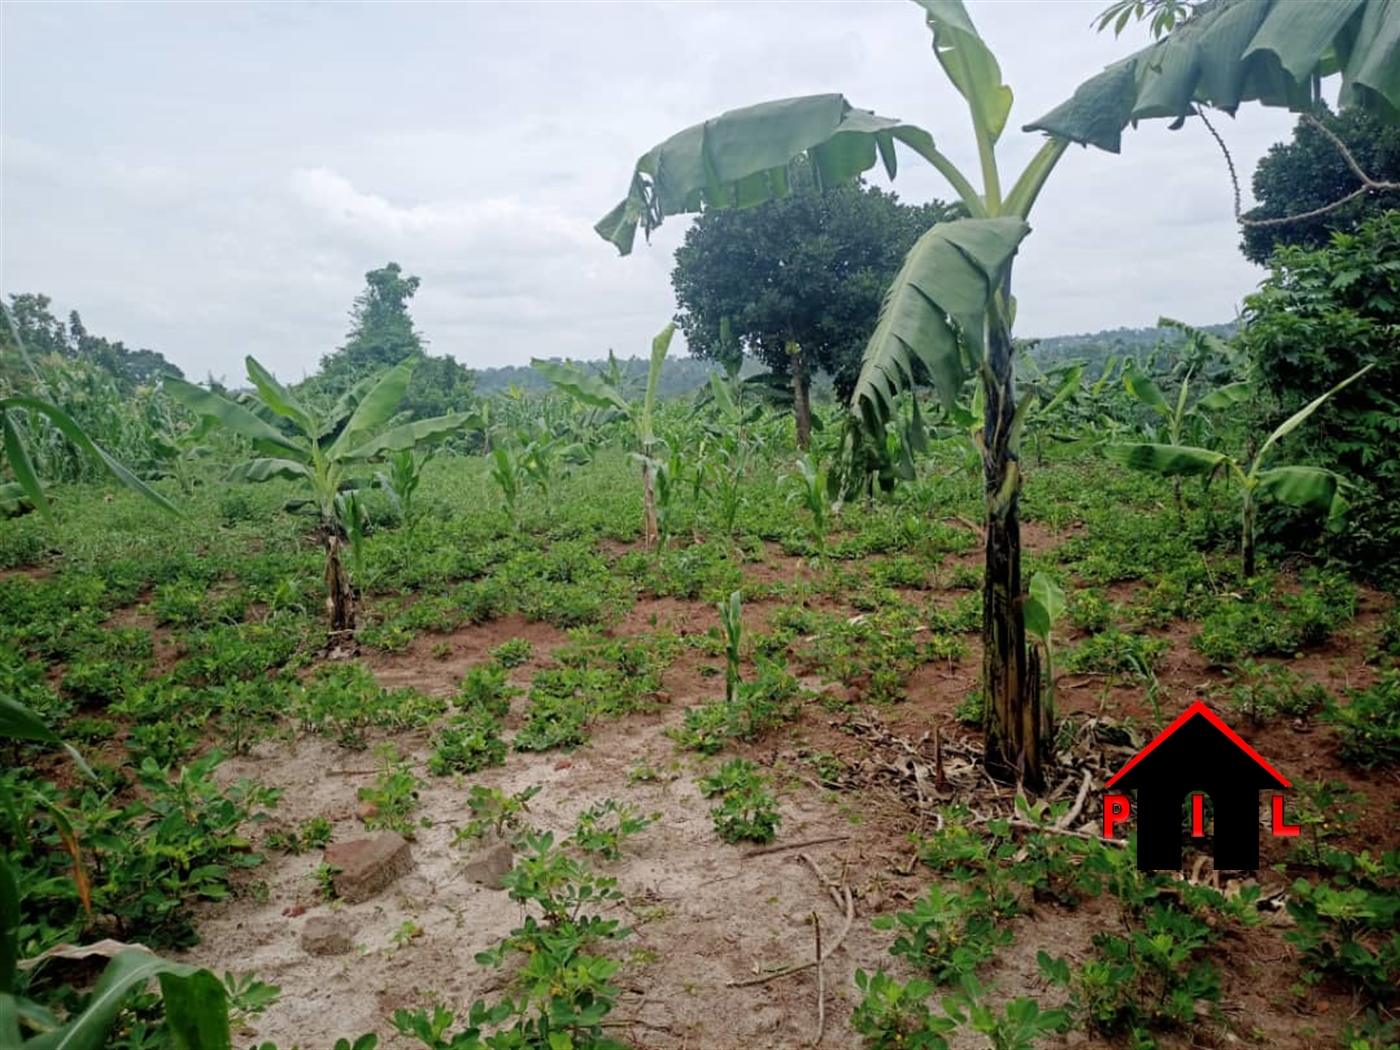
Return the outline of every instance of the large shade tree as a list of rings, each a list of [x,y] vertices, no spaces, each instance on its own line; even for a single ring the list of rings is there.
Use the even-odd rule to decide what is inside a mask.
[[[426,341],[413,323],[409,303],[422,285],[419,276],[405,274],[399,263],[393,262],[365,274],[366,286],[355,299],[350,313],[351,328],[342,347],[320,359],[320,372],[298,388],[298,392],[314,399],[334,401],[364,379],[413,359],[419,361],[399,409],[413,419],[425,419],[469,409],[475,402],[475,374],[450,355],[426,356]]]
[[[1012,263],[1043,185],[1072,142],[1119,152],[1124,127],[1147,118],[1184,122],[1204,103],[1232,112],[1245,100],[1303,110],[1315,105],[1318,77],[1341,73],[1341,103],[1376,109],[1392,120],[1400,109],[1400,6],[1384,0],[1338,0],[1324,5],[1277,0],[1215,0],[1198,8],[1168,35],[1084,82],[1072,98],[1024,130],[1045,132],[1047,139],[1019,176],[1004,179],[995,150],[1008,121],[1013,95],[960,0],[920,0],[940,67],[967,104],[977,147],[979,186],[938,149],[933,135],[919,127],[854,107],[841,95],[808,96],[741,108],[681,131],[640,156],[626,195],[596,226],[624,255],[632,249],[639,225],[648,234],[670,214],[756,205],[791,193],[790,167],[801,157],[822,189],[852,180],[880,161],[891,178],[897,173],[897,144],[925,159],[944,177],[971,217],[934,226],[914,244],[887,295],[852,398],[852,412],[868,430],[883,430],[896,395],[913,385],[918,360],[945,404],[952,402],[970,373],[982,384],[985,409],[982,433],[987,529],[983,643],[988,763],[1034,784],[1042,778],[1040,686],[1027,665],[1018,509],[1020,424],[1012,368]]]
[[[1257,205],[1244,214],[1241,251],[1253,262],[1265,266],[1276,247],[1327,248],[1333,232],[1351,232],[1368,219],[1400,206],[1400,125],[1388,124],[1375,114],[1354,107],[1338,115],[1325,111],[1300,117],[1291,142],[1274,145],[1258,163],[1251,183]],[[1357,167],[1377,188],[1363,184],[1353,165]]]
[[[793,194],[750,209],[708,210],[692,225],[677,253],[672,279],[679,309],[676,318],[692,354],[705,359],[724,359],[735,340],[739,348],[791,385],[799,446],[806,449],[810,430],[809,390],[812,374],[820,369],[832,375],[839,397],[849,398],[859,373],[862,351],[876,323],[884,293],[916,239],[935,223],[959,217],[963,209],[938,202],[910,206],[878,188],[847,184],[824,194],[813,193],[813,174],[799,162],[792,167]]]

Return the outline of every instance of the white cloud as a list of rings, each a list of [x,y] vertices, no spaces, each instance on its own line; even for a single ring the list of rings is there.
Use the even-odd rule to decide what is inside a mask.
[[[578,246],[589,242],[595,236],[585,223],[575,221],[550,208],[531,206],[514,197],[494,197],[477,201],[429,202],[405,206],[395,205],[383,196],[359,190],[349,179],[327,168],[295,170],[288,181],[293,193],[300,202],[330,222],[370,239],[402,240],[424,237],[439,242],[451,240],[467,250],[483,241],[513,241],[540,247],[563,244]]]
[[[76,306],[95,331],[163,351],[192,374],[241,375],[245,352],[290,378],[304,374],[345,337],[347,312],[368,271],[392,259],[423,280],[413,315],[435,350],[475,365],[520,363],[537,354],[641,353],[675,310],[668,275],[687,220],[674,218],[624,260],[590,228],[625,191],[631,162],[659,139],[726,109],[764,99],[839,89],[856,104],[927,126],[958,164],[977,166],[963,102],[943,81],[917,10],[906,4],[676,3],[672,4],[198,5],[6,5],[3,45],[3,184],[2,291],[45,291],[64,312]],[[1126,133],[1122,157],[1073,148],[1047,185],[1016,271],[1021,331],[1031,336],[1149,323],[1164,312],[1201,324],[1227,318],[1260,276],[1238,254],[1229,184],[1216,146],[1198,126],[1171,133],[1158,121]],[[1025,161],[1041,139],[1017,130],[1138,42],[1095,35],[1087,26],[1102,0],[1079,3],[970,3],[1018,98],[1000,148],[1006,171]],[[1246,106],[1236,121],[1219,121],[1245,181],[1268,144],[1288,136],[1289,117]],[[950,195],[927,166],[905,155],[895,187],[909,202]]]

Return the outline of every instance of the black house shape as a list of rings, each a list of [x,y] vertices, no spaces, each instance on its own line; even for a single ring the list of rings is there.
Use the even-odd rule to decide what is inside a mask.
[[[1189,792],[1203,791],[1211,797],[1214,814],[1214,862],[1217,869],[1257,870],[1259,863],[1259,789],[1292,787],[1290,783],[1199,700],[1155,738],[1106,784],[1110,789],[1137,789],[1138,867],[1144,870],[1174,870],[1182,867],[1181,823],[1183,800]]]

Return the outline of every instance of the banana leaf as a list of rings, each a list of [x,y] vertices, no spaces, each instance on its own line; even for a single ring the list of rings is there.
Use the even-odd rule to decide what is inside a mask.
[[[1341,73],[1340,105],[1359,105],[1392,122],[1400,118],[1400,5],[1391,0],[1328,0],[1322,3],[1293,0],[1217,0],[1203,5],[1169,35],[1082,83],[1071,98],[1024,128],[1117,153],[1123,128],[1142,119],[1165,118],[1183,122],[1199,102],[1232,113],[1247,100],[1303,112],[1313,107],[1315,79]]]
[[[627,196],[596,224],[595,230],[625,255],[631,252],[639,224],[648,237],[668,215],[697,212],[704,208],[747,207],[791,194],[787,168],[797,157],[806,154],[819,190],[854,179],[880,161],[891,179],[898,169],[894,143],[901,142],[929,160],[952,181],[965,203],[976,203],[978,195],[935,148],[932,137],[920,128],[853,107],[841,94],[826,94],[772,101],[735,110],[677,133],[651,149],[636,162]]]
[[[1222,453],[1196,447],[1148,443],[1113,443],[1103,446],[1103,454],[1109,459],[1134,469],[1155,473],[1165,476],[1196,476],[1212,474],[1222,465],[1230,462],[1229,457]]]
[[[294,421],[304,433],[314,438],[315,425],[310,414],[291,393],[251,356],[246,356],[245,363],[247,374],[257,390],[261,400],[276,414]]]
[[[341,453],[345,460],[365,460],[389,452],[395,452],[421,447],[426,444],[446,438],[463,431],[480,429],[482,425],[480,417],[474,413],[455,413],[449,415],[414,421],[394,427],[356,447]]]
[[[166,376],[163,388],[178,402],[201,418],[210,418],[237,434],[252,441],[256,447],[266,450],[275,450],[300,456],[308,455],[307,448],[281,432],[278,428],[242,405],[182,380]]]
[[[866,348],[852,400],[872,433],[880,433],[880,423],[889,416],[895,396],[914,384],[916,360],[926,369],[946,410],[953,407],[970,367],[975,367],[983,358],[987,310],[1022,239],[1031,228],[1017,217],[993,219],[964,219],[938,224],[923,234],[911,249],[885,297],[877,326]]]
[[[590,407],[603,409],[614,408],[630,418],[632,411],[631,405],[617,390],[598,375],[570,365],[541,359],[531,359],[531,367],[545,377],[551,383],[581,403]]]
[[[411,358],[391,368],[365,393],[327,453],[329,459],[348,458],[359,458],[363,455],[357,450],[353,453],[348,451],[372,432],[390,421],[401,405],[417,361]]]
[[[1345,484],[1340,476],[1323,468],[1304,466],[1283,466],[1261,471],[1256,478],[1257,487],[1279,501],[1292,506],[1326,509],[1332,512]]]

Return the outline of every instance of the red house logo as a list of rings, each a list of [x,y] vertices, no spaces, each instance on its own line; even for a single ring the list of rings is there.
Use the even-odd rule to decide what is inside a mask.
[[[1106,785],[1119,791],[1104,796],[1104,837],[1113,838],[1113,828],[1131,815],[1127,789],[1137,790],[1138,869],[1143,870],[1170,870],[1182,867],[1182,800],[1192,794],[1192,836],[1205,837],[1203,793],[1211,798],[1214,814],[1214,862],[1217,869],[1256,870],[1259,865],[1259,790],[1289,788],[1292,784],[1199,700],[1184,712],[1125,765]],[[1297,825],[1284,825],[1283,794],[1272,795],[1272,833],[1277,836],[1296,836],[1301,832]]]

